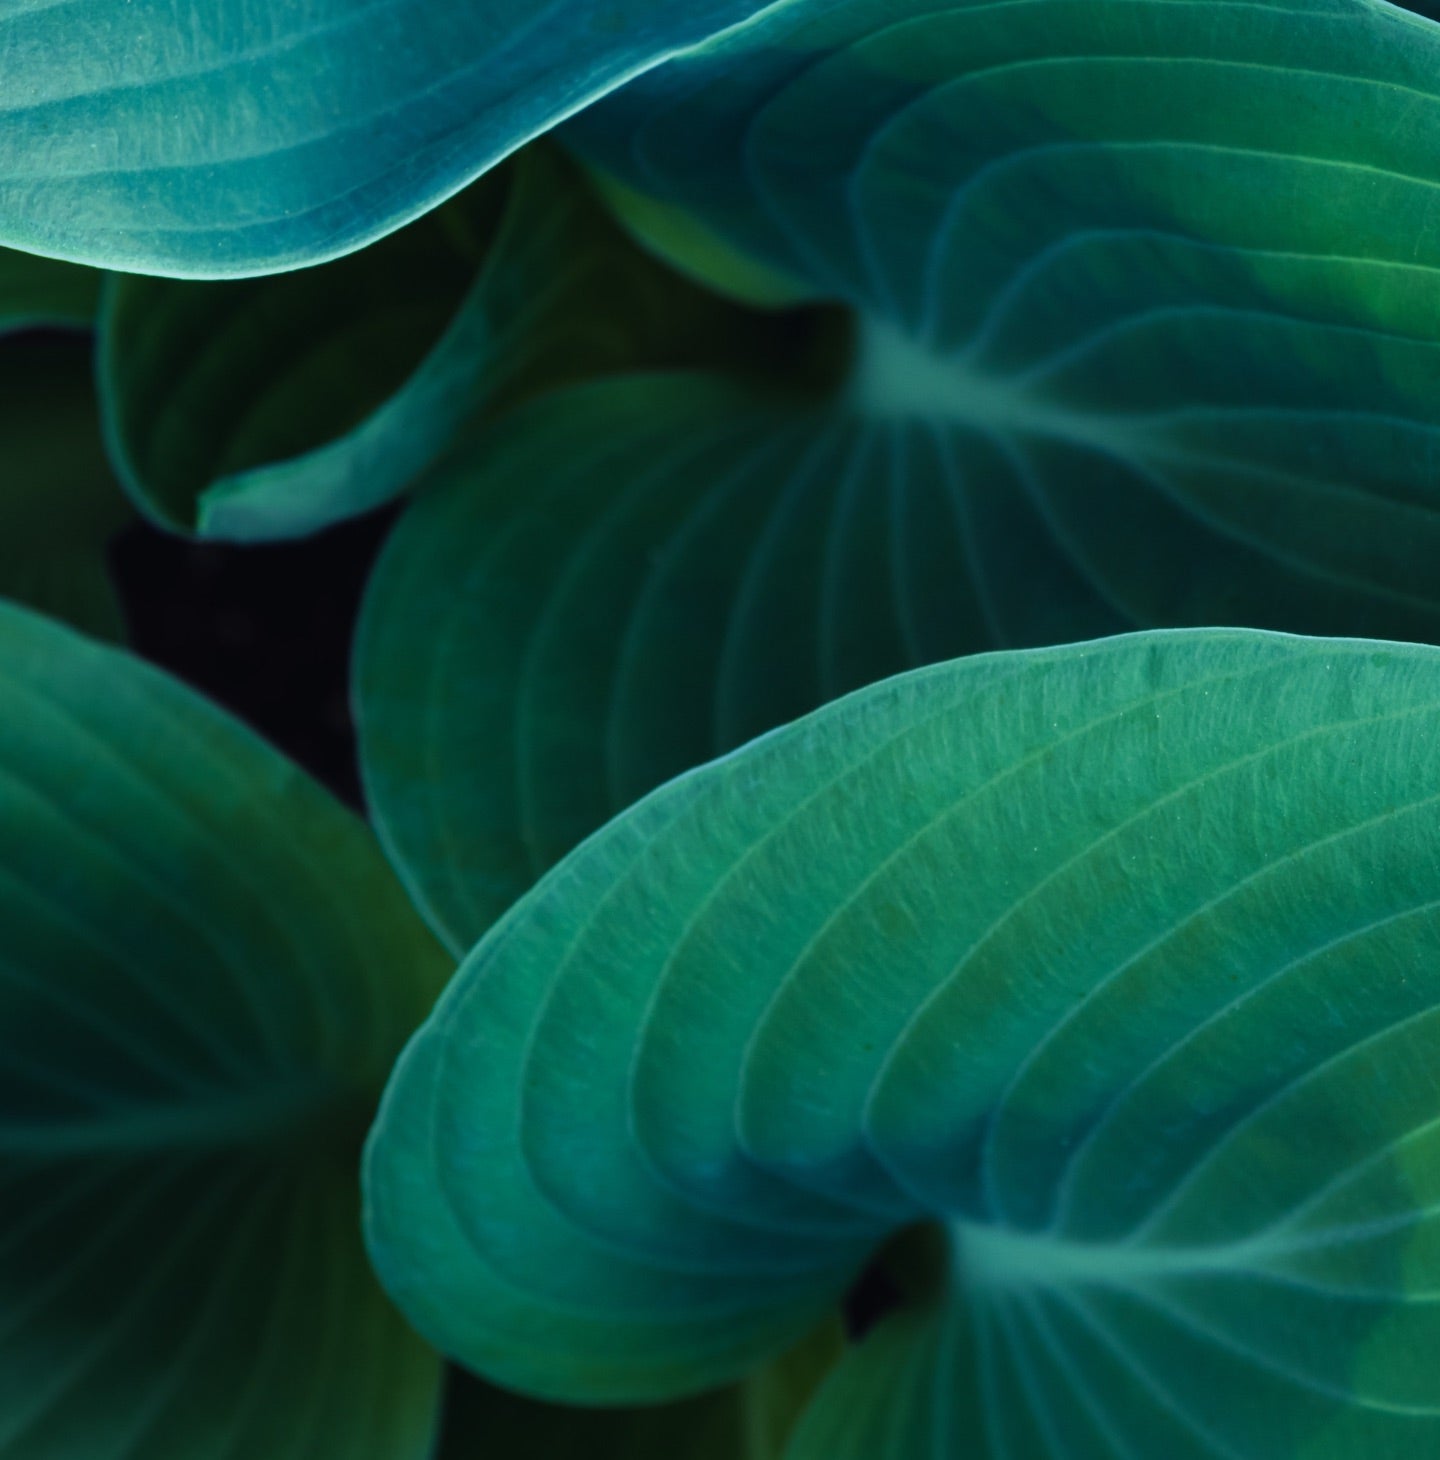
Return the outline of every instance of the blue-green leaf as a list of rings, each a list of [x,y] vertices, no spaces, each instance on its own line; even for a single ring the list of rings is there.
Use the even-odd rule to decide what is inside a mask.
[[[301,266],[352,251],[427,211],[523,143],[635,74],[763,8],[758,0],[474,0],[448,5],[422,0],[207,0],[198,7],[181,0],[0,1],[0,241],[23,249],[124,270],[192,277],[226,277]]]
[[[641,362],[662,363],[695,334],[708,343],[726,312],[629,245],[564,158],[544,147],[528,149],[516,168],[490,176],[423,220],[356,255],[311,270],[246,281],[204,282],[118,276],[109,289],[101,327],[99,379],[112,456],[138,506],[162,527],[212,538],[256,541],[309,533],[386,502],[402,491],[467,427],[545,386]]]
[[[421,1460],[430,1453],[440,1366],[374,1284],[358,1234],[357,1159],[360,1141],[394,1053],[428,1008],[449,967],[414,916],[364,826],[276,753],[205,702],[141,663],[15,608],[0,607],[0,1379],[0,1452],[9,1460],[213,1460],[221,1455]]]
[[[792,1448],[791,1460],[950,1457],[1399,1460],[1440,1443],[1436,1141],[1440,1126],[1440,650],[1216,630],[1145,634],[1063,649],[981,656],[884,681],[667,785],[586,841],[485,937],[401,1061],[367,1149],[367,1238],[386,1286],[433,1340],[503,1383],[573,1399],[661,1399],[723,1381],[789,1342],[842,1294],[880,1242],[920,1221],[936,1226],[951,1256],[937,1292],[879,1327],[827,1385]]]
[[[644,78],[572,124],[571,137],[601,166],[739,248],[853,308],[859,341],[849,393],[836,403],[835,428],[872,429],[884,444],[867,477],[899,518],[944,483],[954,500],[993,646],[1043,642],[1049,622],[1078,611],[1082,629],[1231,621],[1304,631],[1437,639],[1437,493],[1440,232],[1432,225],[1440,174],[1440,25],[1375,0],[1250,4],[1169,0],[1036,0],[1014,6],[911,0],[798,1]]]
[[[849,392],[836,406],[836,426],[871,427],[887,444],[868,476],[899,518],[940,479],[949,482],[995,646],[1041,642],[1035,623],[1078,610],[1090,627],[1222,622],[1431,640],[1440,635],[1432,561],[1436,548],[1440,232],[1432,225],[1440,173],[1440,27],[1427,17],[1369,0],[1252,4],[1166,0],[1037,0],[1013,6],[912,0],[799,1],[638,81],[573,124],[570,136],[601,166],[739,248],[853,308],[860,340]]]
[[[1142,628],[1234,623],[1298,632],[1440,642],[1440,394],[1440,232],[1429,222],[1440,190],[1440,25],[1370,0],[1258,5],[1172,0],[1035,0],[1003,6],[918,0],[793,0],[725,39],[654,70],[568,125],[567,135],[623,194],[622,211],[662,249],[734,292],[775,296],[780,278],[842,306],[854,329],[854,355],[837,390],[750,401],[714,382],[630,382],[555,397],[485,438],[399,530],[368,604],[357,667],[367,780],[384,836],[412,888],[457,950],[466,947],[532,878],[627,802],[665,778],[861,683],[964,652],[1062,642]]]
[[[354,662],[355,711],[366,793],[378,831],[417,905],[457,953],[465,951],[534,878],[608,817],[669,776],[818,702],[808,678],[769,674],[772,652],[784,656],[788,627],[764,608],[770,592],[804,594],[804,579],[789,573],[775,587],[757,573],[758,610],[731,635],[731,609],[772,491],[763,466],[776,452],[769,438],[784,414],[722,379],[679,376],[626,378],[578,388],[519,409],[420,495],[394,533],[367,589]],[[728,666],[741,702],[737,713],[718,718],[716,670]],[[796,532],[824,531],[824,513],[801,500],[791,518]]]

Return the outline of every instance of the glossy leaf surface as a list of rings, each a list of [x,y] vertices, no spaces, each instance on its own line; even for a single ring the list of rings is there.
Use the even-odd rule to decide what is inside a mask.
[[[451,5],[419,0],[314,0],[304,5],[257,0],[136,0],[117,6],[109,0],[4,0],[0,7],[0,242],[125,271],[223,278],[315,263],[358,248],[428,210],[520,145],[637,72],[762,8],[757,0],[493,0]]]
[[[1440,1378],[1436,1372],[1435,1137],[1440,1126],[1439,651],[1214,629],[1134,636],[1065,649],[984,656],[886,680],[667,785],[588,840],[486,936],[400,1062],[367,1153],[368,1244],[390,1292],[437,1343],[506,1383],[573,1399],[666,1398],[727,1378],[791,1340],[844,1291],[879,1242],[918,1221],[937,1223],[951,1254],[941,1290],[877,1328],[824,1390],[792,1447],[792,1460],[917,1455],[1109,1460],[1118,1455],[1328,1460],[1425,1454],[1440,1435]]]
[[[151,669],[23,611],[0,607],[0,1371],[0,1451],[10,1460],[328,1455],[340,1460],[419,1460],[430,1452],[439,1363],[385,1300],[368,1269],[358,1230],[356,1163],[360,1140],[395,1051],[428,1008],[449,967],[415,918],[364,827],[289,763],[217,710]]]
[[[101,331],[99,378],[112,455],[140,509],[166,528],[222,540],[262,540],[306,534],[382,504],[404,490],[467,426],[546,386],[644,361],[660,364],[721,334],[729,319],[721,307],[638,252],[609,219],[573,165],[550,149],[530,148],[515,168],[490,176],[428,217],[361,253],[311,270],[245,281],[203,282],[120,276],[109,289]]]

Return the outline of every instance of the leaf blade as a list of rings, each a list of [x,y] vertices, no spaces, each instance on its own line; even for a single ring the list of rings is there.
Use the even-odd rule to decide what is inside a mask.
[[[420,929],[361,825],[283,758],[211,706],[148,667],[8,605],[0,613],[0,694],[8,705],[0,735],[0,893],[6,933],[0,941],[0,1184],[6,1195],[0,1230],[0,1268],[7,1291],[0,1429],[7,1454],[123,1453],[128,1444],[178,1456],[254,1442],[275,1455],[308,1453],[321,1426],[338,1453],[359,1456],[429,1453],[439,1364],[373,1285],[356,1228],[355,1149],[391,1056],[433,998],[447,965]],[[352,1370],[383,1358],[384,1372],[365,1384],[378,1409],[352,1403]]]
[[[920,1218],[939,1222],[951,1243],[951,1274],[933,1298],[947,1325],[974,1317],[976,1341],[959,1344],[925,1321],[881,1344],[908,1378],[874,1383],[871,1446],[936,1436],[944,1454],[1002,1454],[1000,1434],[1039,1456],[1063,1453],[1046,1400],[1087,1423],[1063,1442],[1088,1459],[1191,1432],[1179,1445],[1244,1457],[1403,1453],[1440,1425],[1440,1393],[1423,1362],[1436,1271],[1425,1228],[1434,1185],[1422,1152],[1434,1121],[1435,979],[1433,736],[1440,721],[1440,657],[1428,648],[1214,630],[1178,631],[963,660],[877,684],[665,786],[585,843],[484,939],[402,1065],[369,1146],[371,1200],[405,1175],[409,1228],[371,1218],[371,1249],[387,1282],[414,1280],[407,1237],[442,1207],[460,1235],[449,1261],[527,1295],[535,1317],[561,1310],[607,1329],[606,1366],[626,1351],[654,1398],[685,1392],[702,1364],[715,1382],[773,1348],[819,1292],[843,1293],[863,1251]],[[544,1362],[450,1344],[507,1382],[562,1393],[640,1392],[602,1369],[577,1325]],[[820,1445],[862,1390],[840,1369],[804,1429]],[[388,1118],[393,1101],[414,1101],[431,1135],[424,1151]],[[956,1428],[936,1428],[944,1394],[970,1393]],[[1298,957],[1330,947],[1323,981]],[[459,1322],[429,1290],[431,1324]],[[484,1310],[468,1304],[463,1324],[484,1335]],[[1364,930],[1390,928],[1383,956]],[[1089,1332],[1110,1357],[1075,1348]]]

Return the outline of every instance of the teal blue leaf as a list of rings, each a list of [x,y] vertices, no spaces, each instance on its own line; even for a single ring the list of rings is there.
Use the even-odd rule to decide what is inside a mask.
[[[93,323],[98,307],[103,275],[98,271],[6,249],[0,249],[0,334],[31,327],[62,327],[87,328]]]
[[[417,901],[457,953],[466,949],[537,876],[606,819],[664,780],[847,691],[907,668],[998,646],[1056,643],[1146,626],[1227,622],[1440,640],[1440,516],[1376,496],[1325,505],[1296,498],[1289,527],[1363,568],[1364,584],[1316,575],[1291,555],[1273,559],[1146,512],[1144,499],[1076,475],[1073,514],[1059,525],[1006,445],[979,432],[874,416],[845,404],[677,373],[584,385],[524,407],[450,462],[399,523],[367,592],[355,659],[356,708],[367,794],[382,837]]]
[[[0,2],[0,241],[26,250],[123,270],[191,277],[231,277],[316,263],[356,249],[428,210],[519,146],[626,79],[763,8],[762,0],[475,0],[454,6],[419,0],[315,0],[304,5],[212,0],[199,9],[176,0],[70,0],[66,4]]]
[[[123,616],[107,567],[105,552],[110,537],[131,518],[130,508],[106,461],[94,396],[89,338],[5,337],[0,332],[0,597],[25,603],[103,638],[123,638]],[[24,295],[29,304],[42,297],[36,290]],[[65,297],[62,289],[51,296],[59,307]]]
[[[355,713],[367,799],[379,833],[415,901],[456,953],[463,952],[538,875],[602,822],[653,786],[745,736],[814,706],[805,679],[770,675],[770,651],[784,656],[786,631],[765,609],[765,582],[745,636],[727,655],[727,618],[769,503],[770,483],[755,467],[776,453],[769,439],[784,411],[721,379],[678,375],[627,378],[583,386],[517,410],[421,494],[393,533],[366,592],[353,667]],[[724,660],[742,700],[739,717],[718,721],[715,672]],[[796,532],[823,532],[826,514],[801,500],[792,515]],[[799,576],[787,576],[779,593],[806,591]]]
[[[0,1452],[9,1460],[215,1460],[219,1455],[421,1460],[430,1453],[440,1366],[374,1284],[358,1232],[357,1153],[395,1050],[426,1012],[449,967],[414,916],[364,826],[279,755],[203,700],[139,662],[15,608],[0,607],[0,1378]]]
[[[310,270],[245,281],[204,282],[121,276],[110,286],[100,334],[99,382],[112,456],[140,510],[165,528],[216,539],[261,540],[305,534],[383,504],[404,490],[462,433],[528,395],[561,382],[712,347],[721,353],[743,315],[725,309],[630,246],[569,162],[540,146],[417,223],[359,254]]]
[[[1408,639],[1440,639],[1433,561],[1436,552],[1440,230],[1432,226],[1440,171],[1440,25],[1374,0],[1252,5],[1044,0],[1017,6],[903,0],[799,1],[646,76],[571,124],[568,135],[603,173],[743,254],[852,309],[858,342],[849,385],[814,430],[865,433],[878,445],[865,478],[896,520],[944,494],[973,565],[962,612],[984,614],[991,647],[1039,643],[1071,613],[1078,631],[1219,622]]]
[[[1210,629],[1153,633],[1058,649],[979,656],[884,681],[665,785],[578,848],[483,939],[397,1066],[367,1150],[368,1244],[386,1286],[433,1341],[504,1384],[574,1400],[661,1400],[726,1380],[795,1339],[893,1233],[929,1223],[949,1248],[949,1267],[932,1297],[883,1323],[826,1385],[792,1446],[790,1460],[950,1457],[1400,1460],[1440,1443],[1436,1141],[1440,1123],[1440,799],[1440,650]]]
[[[549,400],[480,442],[401,527],[373,588],[357,662],[367,781],[382,833],[412,889],[455,948],[465,949],[536,875],[627,802],[666,778],[864,682],[966,652],[1066,642],[1136,629],[1227,624],[1440,643],[1440,394],[1440,231],[1430,223],[1440,183],[1440,26],[1360,0],[1301,6],[1038,0],[1014,7],[904,0],[795,1],[723,40],[647,74],[568,125],[567,136],[627,199],[621,210],[685,266],[743,294],[785,277],[844,308],[855,333],[853,357],[838,389],[748,402],[714,382],[616,384]]]
[[[498,175],[370,249],[319,268],[258,279],[210,283],[115,275],[102,310],[97,375],[110,452],[130,496],[149,519],[170,530],[239,540],[300,535],[391,499],[448,440],[488,362],[476,335],[488,332],[488,311],[475,280],[477,266],[490,244],[504,200],[504,181]]]

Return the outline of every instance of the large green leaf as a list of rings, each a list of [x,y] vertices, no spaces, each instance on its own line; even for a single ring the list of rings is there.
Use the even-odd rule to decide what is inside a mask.
[[[432,207],[518,146],[629,77],[765,7],[756,0],[472,0],[456,5],[417,0],[202,0],[65,0],[0,0],[0,240],[21,248],[121,269],[199,277],[235,276],[315,263],[358,248]]]
[[[1440,1444],[1436,1218],[1440,1205],[1440,650],[1217,630],[1145,634],[1063,649],[980,656],[884,681],[667,785],[588,840],[483,940],[398,1064],[367,1151],[367,1239],[387,1288],[437,1343],[504,1383],[573,1399],[662,1399],[729,1378],[801,1333],[890,1233],[928,1221],[949,1247],[949,1269],[930,1299],[882,1323],[824,1389],[791,1450],[791,1460],[934,1457],[1399,1460]]]
[[[1440,639],[1440,600],[1430,565],[1440,545],[1436,484],[1440,231],[1432,225],[1440,182],[1440,28],[1430,18],[1371,0],[1250,4],[1216,0],[1034,0],[1002,7],[974,0],[795,0],[732,36],[648,75],[571,124],[571,136],[594,161],[664,211],[689,210],[699,228],[855,310],[859,342],[849,390],[809,423],[818,453],[833,432],[869,438],[863,490],[886,500],[901,533],[920,516],[935,518],[993,647],[1042,642],[1071,613],[1089,628],[1236,622],[1304,631]]]
[[[802,626],[788,624],[785,599],[811,591],[784,551],[757,565],[749,610],[731,614],[772,488],[763,469],[782,447],[805,451],[793,430],[769,441],[783,411],[720,379],[657,375],[586,385],[519,410],[420,495],[395,530],[367,589],[352,672],[365,792],[378,830],[416,903],[459,954],[542,872],[600,823],[663,779],[813,705],[842,681],[813,682],[823,658],[794,640]],[[788,513],[790,534],[824,537],[827,516],[801,496]],[[840,676],[858,682],[870,662],[851,662],[846,644]],[[814,492],[830,491],[837,481],[816,470]],[[835,584],[840,604],[863,585]],[[824,609],[823,595],[814,590],[805,606]]]
[[[1440,642],[1440,392],[1440,231],[1429,224],[1440,189],[1440,26],[1363,0],[1293,6],[1169,0],[1036,0],[1006,6],[916,0],[794,1],[728,39],[648,74],[569,125],[569,137],[626,190],[648,189],[652,240],[733,291],[775,295],[735,262],[745,256],[848,308],[857,339],[848,378],[831,395],[749,400],[710,381],[632,382],[552,398],[486,439],[402,525],[369,602],[358,664],[367,781],[384,836],[416,893],[457,948],[466,947],[531,879],[598,824],[658,781],[861,683],[962,652],[1063,642],[1138,628],[1234,623],[1301,632]]]
[[[106,564],[106,543],[131,516],[129,506],[106,461],[94,398],[89,338],[5,336],[0,321],[0,596],[29,604],[99,636],[113,639],[123,637],[123,617]],[[15,296],[22,312],[38,302],[38,290]]]
[[[429,1453],[440,1367],[374,1284],[359,1236],[357,1155],[378,1092],[397,1049],[427,1010],[449,967],[406,903],[366,829],[278,754],[202,700],[145,666],[18,609],[0,608],[0,1343],[0,1452],[9,1460],[218,1460],[221,1456],[420,1460]]]
[[[379,505],[403,490],[469,424],[547,385],[640,362],[665,363],[680,349],[720,343],[732,315],[629,245],[564,158],[544,147],[528,149],[515,170],[489,176],[428,217],[363,252],[315,269],[247,281],[201,282],[119,275],[109,290],[101,331],[99,378],[112,455],[141,510],[167,528],[213,538],[250,540],[302,535]]]

